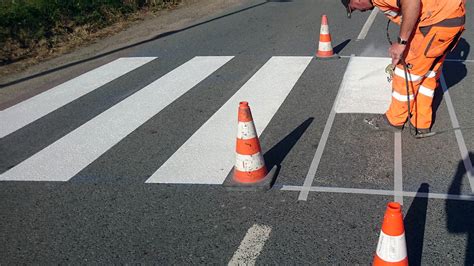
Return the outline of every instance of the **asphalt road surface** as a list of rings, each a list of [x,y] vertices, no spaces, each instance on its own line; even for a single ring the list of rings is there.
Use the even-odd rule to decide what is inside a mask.
[[[415,140],[406,129],[401,133],[373,132],[362,121],[373,113],[383,113],[390,100],[390,86],[383,71],[388,62],[384,15],[375,12],[355,13],[349,21],[338,2],[322,0],[251,1],[187,28],[159,36],[153,40],[95,59],[100,64],[94,68],[84,66],[77,76],[54,82],[42,93],[3,109],[0,114],[0,264],[108,263],[208,264],[371,264],[376,247],[387,202],[396,201],[403,205],[409,264],[474,265],[474,153],[473,84],[474,56],[469,49],[474,40],[472,15],[474,4],[467,2],[467,29],[456,50],[449,55],[435,99],[436,118],[433,131],[451,130],[427,139]],[[235,162],[235,140],[238,101],[249,100],[268,168],[277,165],[278,173],[274,187],[268,192],[228,192],[220,185]],[[314,56],[317,49],[322,14],[328,15],[333,48],[342,57],[337,60],[317,60]],[[396,37],[397,28],[392,25],[389,32]]]

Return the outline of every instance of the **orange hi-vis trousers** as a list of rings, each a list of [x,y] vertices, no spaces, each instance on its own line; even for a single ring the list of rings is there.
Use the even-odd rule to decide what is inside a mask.
[[[393,126],[402,126],[407,120],[409,116],[408,111],[408,96],[410,103],[410,111],[412,115],[410,121],[412,125],[419,129],[427,129],[431,127],[432,119],[432,105],[434,92],[438,85],[438,81],[441,74],[441,67],[448,52],[454,48],[464,29],[465,13],[464,7],[461,5],[459,9],[446,19],[441,22],[431,26],[418,28],[415,33],[407,48],[408,50],[405,60],[406,64],[411,67],[407,70],[409,93],[407,98],[407,94],[404,65],[401,62],[396,66],[392,83],[392,97],[390,106],[386,113],[386,117]]]

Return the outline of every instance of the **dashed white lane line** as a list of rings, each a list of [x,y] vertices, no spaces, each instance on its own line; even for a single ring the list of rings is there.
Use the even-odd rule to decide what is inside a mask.
[[[377,14],[378,14],[379,10],[378,8],[374,8],[366,21],[357,38],[359,40],[365,39],[365,38],[373,23]]]
[[[67,104],[84,95],[129,72],[155,59],[157,57],[131,57],[129,58],[121,58],[90,71],[40,94],[13,106],[0,112],[0,138],[4,137]]]
[[[237,114],[239,101],[248,101],[251,108],[258,135],[263,131],[286,98],[310,62],[313,57],[294,57],[278,56],[272,58],[267,62],[203,125],[145,182],[148,183],[201,184],[222,184],[235,162],[235,141],[237,129]]]
[[[402,166],[402,141],[401,132],[396,132],[394,135],[394,196],[395,194],[394,200],[402,205],[403,205],[403,189]]]
[[[10,180],[21,181],[67,181],[141,125],[226,63],[234,57],[195,57],[112,107],[52,144],[1,175],[0,180],[6,181]]]
[[[308,188],[301,186],[292,186],[283,185],[279,189],[283,191],[304,191],[315,192],[338,193],[352,194],[371,195],[395,196],[394,190],[387,190],[365,189],[350,188],[332,187],[323,187],[313,186]],[[401,194],[405,197],[420,197],[434,199],[455,200],[474,201],[474,195],[443,194],[439,193],[428,193],[412,192],[402,191]]]
[[[470,159],[468,150],[467,149],[464,138],[462,134],[458,120],[455,111],[445,80],[443,73],[440,78],[440,83],[443,90],[446,103],[449,115],[452,123],[452,127],[455,128],[454,132],[465,168],[466,172],[470,185],[471,191],[474,192],[474,172],[472,162]]]
[[[271,232],[271,227],[263,225],[254,224],[247,232],[238,249],[234,254],[232,258],[228,264],[233,266],[238,265],[255,265],[256,260],[261,252],[266,241],[269,237]]]

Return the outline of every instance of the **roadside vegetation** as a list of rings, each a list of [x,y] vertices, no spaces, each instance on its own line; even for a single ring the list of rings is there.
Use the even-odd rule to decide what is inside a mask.
[[[166,8],[172,8],[179,4],[182,0],[0,0],[0,66],[17,62],[27,58],[35,58],[40,59],[52,54],[67,50],[99,37],[110,34],[105,29],[113,25],[140,19],[140,13],[159,10]]]

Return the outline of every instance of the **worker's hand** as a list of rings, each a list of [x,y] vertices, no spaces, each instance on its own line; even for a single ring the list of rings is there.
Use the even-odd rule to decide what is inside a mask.
[[[389,53],[392,59],[392,66],[394,67],[398,64],[402,57],[406,48],[406,45],[404,45],[397,43],[393,43],[389,49]]]

